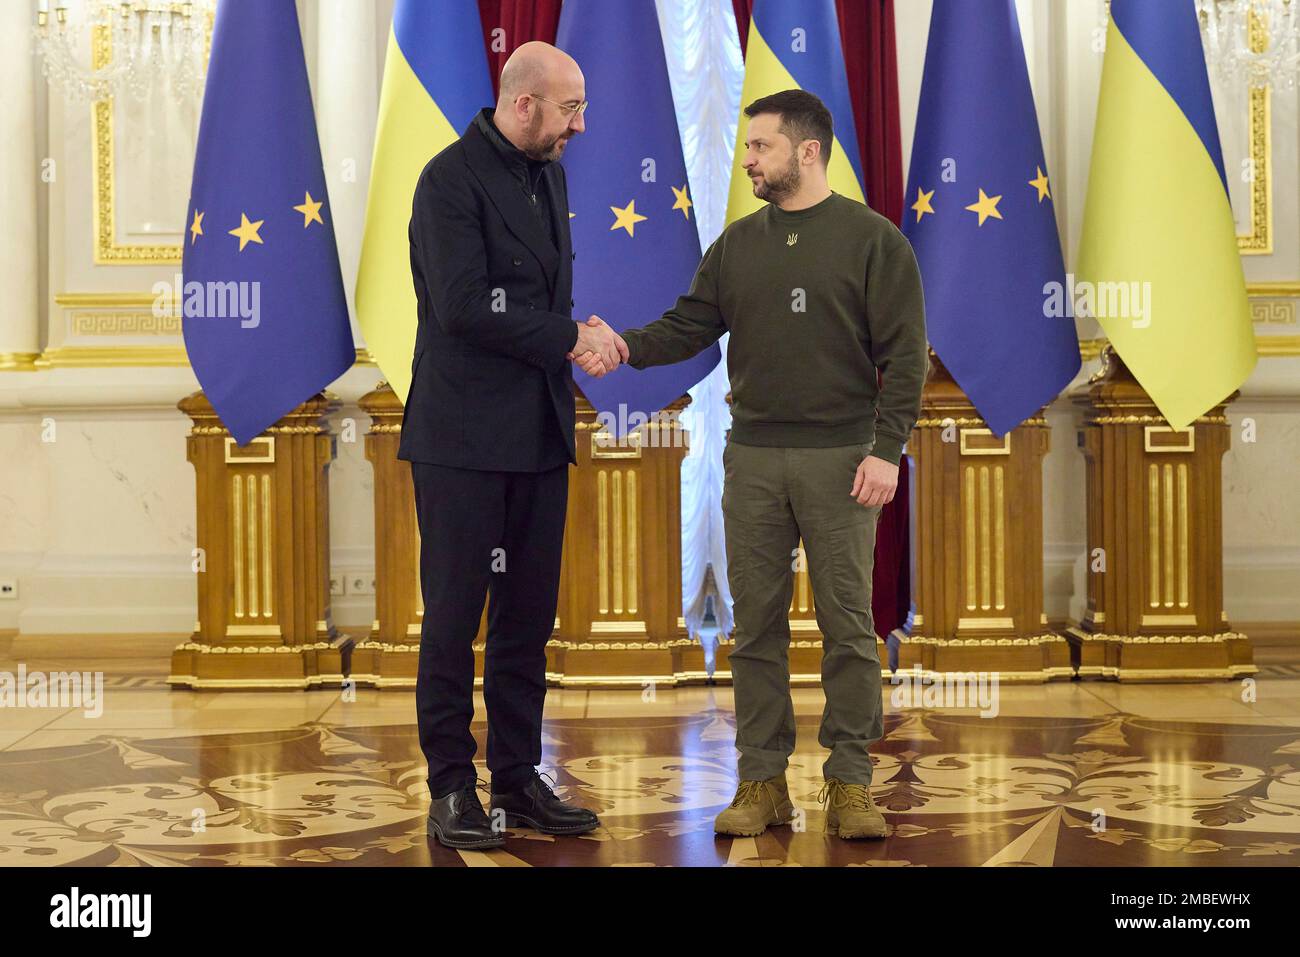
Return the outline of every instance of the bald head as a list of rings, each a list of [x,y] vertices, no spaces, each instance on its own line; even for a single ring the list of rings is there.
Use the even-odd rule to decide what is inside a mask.
[[[530,41],[517,48],[509,57],[500,76],[500,92],[493,119],[502,134],[533,159],[548,161],[559,159],[568,140],[585,129],[584,117],[574,109],[586,100],[585,79],[575,60],[557,47],[541,41]]]
[[[517,48],[506,61],[500,77],[500,92],[498,107],[513,103],[516,98],[523,95],[536,94],[550,97],[552,84],[582,82],[582,74],[575,60],[565,52],[550,44],[540,41],[529,41]]]

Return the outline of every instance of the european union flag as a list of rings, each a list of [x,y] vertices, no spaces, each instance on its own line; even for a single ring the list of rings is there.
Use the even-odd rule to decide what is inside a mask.
[[[586,113],[587,132],[570,140],[563,162],[567,174],[574,259],[574,318],[580,321],[595,313],[617,330],[644,325],[675,304],[677,297],[687,290],[702,257],[654,0],[633,0],[617,4],[596,0],[565,0],[557,32],[557,45],[578,60],[592,104]],[[596,380],[575,367],[575,378],[596,411],[610,413],[619,424],[618,435],[632,412],[650,415],[682,396],[712,370],[721,358],[716,344],[686,362],[633,373],[620,371]],[[625,404],[627,416],[619,415],[618,405]]]
[[[913,245],[923,279],[929,338],[933,349],[997,436],[1007,433],[1056,397],[1078,372],[1081,362],[1072,311],[1053,315],[1065,288],[1064,268],[1047,171],[1013,0],[934,0],[904,212],[904,231]]]
[[[190,362],[211,404],[241,446],[348,370],[355,357],[298,22],[293,0],[221,0],[216,16],[188,212],[183,261],[183,331]]]

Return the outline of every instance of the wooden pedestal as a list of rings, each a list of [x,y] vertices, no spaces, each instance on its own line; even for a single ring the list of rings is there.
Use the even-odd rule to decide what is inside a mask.
[[[681,658],[691,647],[681,615],[680,464],[687,449],[676,419],[689,400],[683,397],[621,445],[612,445],[590,405],[579,398],[576,427],[578,465],[571,470],[560,589],[554,633],[547,649],[547,681],[564,687],[640,687],[650,682],[668,687],[685,679]],[[366,440],[366,455],[375,469],[376,617],[369,639],[357,645],[351,676],[364,686],[414,688],[423,611],[419,589],[419,540],[409,466],[396,458],[402,415],[401,403],[385,384],[361,399],[361,406],[373,419]],[[481,681],[486,632],[486,607],[474,645],[477,682]]]
[[[339,406],[332,398],[321,394],[302,404],[241,449],[220,422],[207,398],[199,391],[177,404],[194,422],[187,440],[187,456],[197,472],[198,616],[194,636],[173,651],[170,684],[193,689],[302,689],[342,683],[352,639],[338,635],[330,619],[327,468],[335,453],[325,418]]]
[[[1000,682],[1042,682],[1073,677],[1066,639],[1048,629],[1043,607],[1042,460],[1050,445],[1047,421],[1037,414],[998,440],[939,360],[931,353],[933,372],[923,391],[922,412],[907,448],[912,460],[911,518],[914,547],[913,608],[907,624],[892,634],[899,640],[899,671],[920,668],[923,676],[949,672],[997,672]]]
[[[371,416],[371,426],[364,439],[365,457],[371,462],[374,476],[375,542],[375,616],[368,639],[358,643],[353,653],[350,677],[361,686],[414,688],[423,612],[419,580],[419,537],[410,464],[397,458],[404,407],[387,383],[382,382],[358,401],[361,409]]]
[[[1103,368],[1072,396],[1084,413],[1078,439],[1087,463],[1088,601],[1084,621],[1068,629],[1080,676],[1130,681],[1190,681],[1255,674],[1248,637],[1230,629],[1222,601],[1222,457],[1231,442],[1225,411],[1236,392],[1183,430],[1173,430],[1109,344],[1103,350]]]

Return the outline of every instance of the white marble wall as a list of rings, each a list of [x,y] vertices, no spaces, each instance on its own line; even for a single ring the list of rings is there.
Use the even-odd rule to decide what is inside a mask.
[[[189,553],[194,544],[194,473],[185,456],[186,421],[174,404],[198,386],[187,368],[152,367],[0,372],[0,579],[18,579],[19,597],[0,603],[0,628],[33,633],[187,632],[193,625],[196,603]],[[1224,462],[1226,610],[1235,621],[1300,621],[1300,507],[1294,494],[1300,445],[1300,358],[1264,358],[1230,413],[1235,442]],[[50,184],[37,183],[42,297],[36,315],[0,296],[0,328],[38,326],[40,347],[62,341],[65,312],[53,299],[63,292],[143,292],[175,267],[95,265],[92,260],[88,110],[41,97],[37,112],[37,151],[57,161],[59,176]],[[1018,2],[1068,264],[1077,248],[1100,64],[1085,40],[1101,21],[1099,0]],[[1064,397],[1048,408],[1053,444],[1044,466],[1047,612],[1051,616],[1077,618],[1082,610],[1084,534],[1083,459],[1076,446],[1077,412]],[[334,422],[353,418],[358,440],[340,443],[330,477],[332,565],[338,578],[373,577],[373,476],[361,440],[368,422],[354,402],[377,382],[378,370],[359,366],[330,388],[345,401]],[[901,99],[906,169],[923,59],[930,4],[925,0],[897,4]],[[1257,279],[1300,278],[1300,226],[1295,175],[1275,179],[1279,257],[1255,257],[1246,268]],[[336,622],[366,626],[373,617],[373,597],[352,593],[333,599]],[[330,59],[321,48],[321,9],[306,1],[301,6],[310,70]],[[377,5],[374,31],[360,30],[375,56],[351,58],[354,69],[381,69],[387,21]],[[328,117],[328,142],[344,152],[357,150],[356,131]],[[1296,156],[1295,117],[1283,115],[1280,128],[1292,139],[1280,145]],[[1246,415],[1255,419],[1258,442],[1243,443],[1239,426]],[[347,187],[329,183],[335,202],[350,202]],[[46,420],[54,421],[54,442],[42,441]],[[22,277],[0,275],[0,284],[12,284]]]

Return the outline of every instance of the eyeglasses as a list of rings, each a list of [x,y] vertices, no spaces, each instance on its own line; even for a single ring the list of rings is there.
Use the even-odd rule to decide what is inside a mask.
[[[575,114],[580,114],[584,113],[590,102],[585,100],[575,106],[569,105],[552,100],[534,93],[529,93],[535,98],[556,105],[562,110],[571,116]]]

